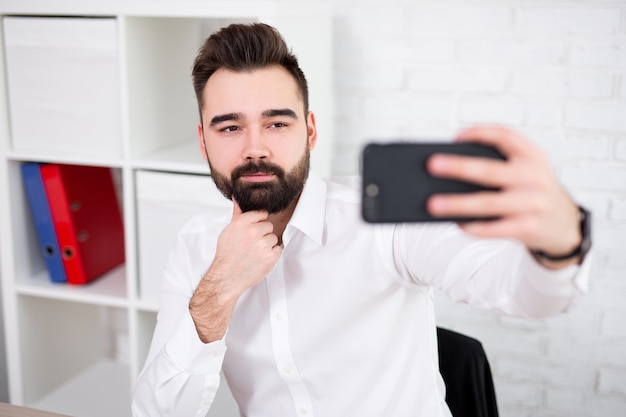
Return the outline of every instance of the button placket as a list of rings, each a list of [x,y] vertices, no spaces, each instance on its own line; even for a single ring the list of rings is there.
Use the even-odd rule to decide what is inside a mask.
[[[268,296],[272,344],[275,361],[279,374],[288,388],[291,394],[296,415],[302,415],[313,416],[313,410],[309,394],[299,374],[292,355],[289,337],[289,324],[286,297],[284,270],[284,252],[277,264],[265,281]]]

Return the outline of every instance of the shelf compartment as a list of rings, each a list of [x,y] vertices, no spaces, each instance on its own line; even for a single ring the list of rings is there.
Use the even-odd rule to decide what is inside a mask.
[[[127,296],[126,283],[126,271],[123,264],[109,271],[89,284],[81,286],[66,284],[54,285],[50,282],[49,275],[43,260],[42,250],[39,244],[35,227],[27,200],[20,170],[21,161],[12,161],[9,163],[10,189],[12,197],[10,201],[12,217],[12,241],[15,264],[14,282],[17,291],[21,293],[42,296],[48,295],[53,298],[83,301],[87,300],[110,305],[122,305]],[[120,169],[113,169],[113,175],[118,191],[118,199],[121,199],[121,184],[119,180]],[[87,297],[79,300],[80,296]]]
[[[191,69],[198,50],[208,35],[221,27],[234,22],[250,22],[255,20],[248,18],[233,19],[223,18],[169,18],[126,16],[121,21],[125,42],[122,46],[122,65],[125,76],[124,87],[127,108],[128,154],[131,158],[141,158],[146,155],[176,145],[191,143],[198,149],[197,128],[199,117],[197,104],[192,84]],[[192,161],[201,163],[200,150]]]
[[[14,150],[46,152],[52,155],[95,156],[122,157],[122,129],[120,107],[121,102],[119,73],[118,32],[116,18],[91,18],[4,16],[3,21],[9,101],[11,116],[12,144]]]
[[[128,354],[123,345],[128,336],[128,314],[126,309],[97,306],[85,303],[62,301],[22,295],[17,298],[20,345],[29,348],[21,350],[20,361],[25,405],[71,415],[91,416],[104,415],[124,415],[108,410],[102,415],[96,404],[111,403],[107,408],[128,406],[129,401],[120,401],[121,398],[130,398],[130,381],[128,374]],[[72,407],[79,407],[83,412],[70,412]],[[67,409],[58,408],[55,404],[66,407]]]
[[[100,360],[64,384],[56,388],[45,396],[29,405],[30,407],[70,416],[93,417],[131,417],[130,400],[131,387],[128,375],[128,365],[108,360]]]

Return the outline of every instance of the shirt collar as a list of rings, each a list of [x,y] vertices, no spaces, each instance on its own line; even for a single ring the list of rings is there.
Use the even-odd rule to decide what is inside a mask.
[[[300,231],[306,235],[319,245],[323,244],[324,221],[325,217],[327,185],[321,178],[310,172],[293,214],[285,231],[284,239],[287,243],[291,238],[294,228]]]

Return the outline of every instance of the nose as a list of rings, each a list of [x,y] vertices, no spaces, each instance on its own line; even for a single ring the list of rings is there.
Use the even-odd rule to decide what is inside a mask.
[[[251,129],[246,134],[244,140],[244,146],[242,151],[242,155],[243,159],[250,160],[265,159],[269,157],[270,151],[264,139],[262,134]]]

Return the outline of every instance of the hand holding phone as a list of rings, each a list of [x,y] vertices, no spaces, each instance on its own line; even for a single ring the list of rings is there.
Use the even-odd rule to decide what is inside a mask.
[[[452,154],[505,160],[504,156],[493,147],[471,142],[455,143],[435,143],[401,142],[403,143],[369,144],[364,148],[362,155],[362,215],[365,221],[372,223],[387,223],[453,221],[460,222],[487,219],[470,217],[434,217],[426,210],[426,202],[432,194],[468,193],[482,191],[498,191],[492,188],[457,180],[434,177],[429,174],[426,168],[426,161],[435,153]]]

